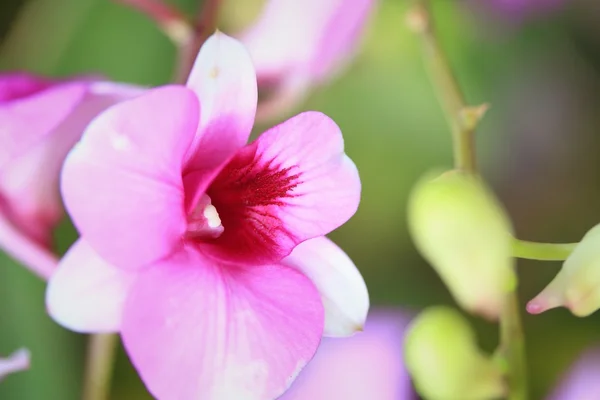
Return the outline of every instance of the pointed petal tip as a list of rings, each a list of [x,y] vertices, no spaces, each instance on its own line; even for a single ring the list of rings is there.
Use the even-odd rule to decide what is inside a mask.
[[[556,308],[563,305],[555,301],[551,301],[548,299],[538,296],[526,304],[526,309],[529,314],[536,315],[540,314],[551,309]]]

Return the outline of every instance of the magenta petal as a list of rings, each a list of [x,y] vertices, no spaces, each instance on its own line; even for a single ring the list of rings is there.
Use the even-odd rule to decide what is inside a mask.
[[[404,366],[402,352],[404,331],[409,318],[398,312],[377,311],[370,315],[365,326],[365,331],[350,338],[342,339],[332,339],[324,338],[315,357],[288,391],[279,400],[408,400],[416,398],[410,384],[410,378]]]
[[[195,92],[199,99],[202,111],[196,137],[188,155],[190,160],[185,170],[203,170],[217,168],[247,142],[253,126],[257,103],[257,90],[256,77],[251,58],[244,46],[236,40],[220,32],[215,32],[201,48],[186,85]]]
[[[69,250],[60,262],[59,266],[49,281],[46,294],[46,301],[48,312],[52,318],[63,326],[78,332],[116,332],[120,329],[124,304],[128,292],[137,274],[112,266],[97,255],[87,242],[79,239]]]
[[[33,77],[18,75],[11,75],[0,79],[0,95],[2,99],[0,103],[0,152],[0,170],[11,160],[18,156],[41,140],[55,129],[70,114],[83,98],[87,89],[87,84],[83,82],[59,83],[47,87],[48,83]]]
[[[268,400],[276,398],[287,388],[316,351],[323,329],[323,311],[318,293],[309,280],[301,274],[287,267],[266,265],[259,268],[245,269],[213,264],[195,251],[178,253],[168,260],[159,263],[144,271],[134,285],[126,304],[122,334],[126,350],[147,387],[154,396],[163,400],[195,399],[214,400]]]
[[[15,155],[0,168],[0,213],[33,241],[41,245],[49,246],[51,236],[51,231],[63,216],[64,212],[59,191],[59,178],[61,169],[66,156],[74,144],[78,141],[89,122],[101,112],[112,105],[141,93],[141,89],[134,86],[105,82],[87,82],[86,92],[83,98],[57,126],[52,125],[44,127],[32,126],[24,132],[13,132],[11,139],[21,141],[29,136],[37,138],[34,143],[18,142],[23,145],[29,144],[29,147],[21,149],[20,154]],[[45,109],[37,109],[38,113],[43,114]]]
[[[216,258],[242,264],[257,264],[276,263],[289,254],[295,246],[305,240],[327,234],[347,221],[356,211],[360,198],[360,181],[356,167],[344,153],[343,140],[340,130],[330,118],[318,112],[307,112],[294,117],[262,134],[255,142],[238,152],[215,179],[207,192],[220,217],[224,231],[219,238],[203,246],[204,251]]]
[[[145,94],[112,107],[92,122],[79,143],[72,151],[66,160],[62,175],[62,191],[66,206],[81,234],[99,254],[109,262],[119,267],[135,268],[169,254],[181,242],[181,238],[186,229],[186,223],[181,173],[183,157],[190,144],[197,126],[199,107],[196,97],[190,90],[183,87],[169,86],[149,91]]]

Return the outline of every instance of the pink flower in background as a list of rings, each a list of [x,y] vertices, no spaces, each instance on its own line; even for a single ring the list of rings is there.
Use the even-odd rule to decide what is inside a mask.
[[[249,50],[257,71],[260,100],[257,118],[272,118],[299,103],[313,86],[322,84],[329,79],[355,54],[362,31],[374,6],[375,0],[303,0],[269,0],[255,24],[239,37]]]
[[[410,382],[410,378],[403,364],[403,341],[404,331],[409,318],[400,312],[379,310],[370,313],[363,332],[350,338],[342,339],[323,339],[318,351],[311,362],[288,391],[279,400],[333,400],[337,399],[350,400],[408,400],[416,398]]]
[[[600,395],[600,361],[600,349],[596,348],[585,352],[581,358],[573,365],[554,392],[548,398],[548,400],[597,400]]]
[[[21,349],[14,352],[13,354],[6,358],[0,358],[0,381],[5,377],[10,374],[28,369],[30,364],[30,355],[28,350],[24,349]]]
[[[114,103],[138,93],[140,89],[129,86],[88,80],[68,81],[61,82],[17,73],[0,75],[0,247],[41,276],[47,278],[56,263],[55,258],[49,250],[52,230],[64,214],[59,192],[59,176],[63,161],[68,152],[81,135],[85,127],[98,113]]]
[[[370,301],[361,275],[346,254],[323,236],[347,221],[356,211],[360,196],[360,181],[354,164],[344,153],[341,131],[331,119],[317,112],[305,112],[265,132],[254,142],[245,146],[253,126],[257,100],[256,76],[248,53],[240,43],[218,32],[203,45],[186,86],[165,86],[111,108],[94,121],[68,157],[62,175],[62,191],[67,209],[82,237],[68,252],[48,285],[47,300],[49,312],[60,324],[79,332],[120,332],[127,352],[151,393],[161,399],[272,399],[283,393],[315,352],[322,335],[347,336],[362,328]]]

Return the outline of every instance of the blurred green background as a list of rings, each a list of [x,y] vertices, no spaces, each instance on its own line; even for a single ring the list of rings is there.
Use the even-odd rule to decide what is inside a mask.
[[[561,10],[515,21],[515,16],[473,9],[468,2],[441,0],[433,2],[440,37],[470,103],[488,102],[492,105],[477,134],[479,156],[483,172],[512,216],[519,238],[544,241],[577,241],[592,226],[600,221],[600,62],[600,5],[594,0],[569,1]],[[406,201],[412,183],[430,167],[451,167],[449,132],[422,63],[418,42],[403,24],[409,1],[383,0],[371,21],[359,56],[341,77],[314,92],[301,109],[317,109],[331,116],[343,129],[348,153],[357,164],[363,181],[363,199],[356,217],[332,235],[360,267],[370,291],[373,306],[391,305],[414,310],[433,304],[452,303],[449,294],[430,267],[418,256],[408,237],[405,218]],[[100,73],[114,80],[150,85],[168,83],[176,54],[172,44],[143,15],[107,0],[3,0],[0,4],[0,70],[23,70],[57,76]],[[70,400],[79,398],[86,337],[68,332],[52,322],[45,314],[43,283],[8,258],[0,255],[0,354],[7,354],[19,346],[29,347],[33,355],[31,371],[9,377],[0,384],[0,399]],[[581,350],[600,341],[600,319],[597,314],[581,320],[560,309],[538,316],[524,316],[533,399],[542,398]],[[519,262],[521,300],[529,300],[545,286],[559,269],[559,263]],[[121,350],[114,380],[113,399],[150,399]],[[220,28],[227,33],[235,32],[254,17],[260,0],[226,0],[222,11]],[[483,347],[492,351],[497,341],[497,327],[473,318]],[[56,234],[57,247],[63,252],[77,235],[66,221]],[[199,7],[199,0],[173,1],[191,14]]]

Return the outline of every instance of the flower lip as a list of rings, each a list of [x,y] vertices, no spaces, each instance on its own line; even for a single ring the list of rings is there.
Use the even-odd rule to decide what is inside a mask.
[[[188,215],[188,230],[186,238],[199,243],[208,243],[219,248],[218,253],[225,253],[230,257],[234,254],[238,254],[239,259],[257,258],[271,261],[278,258],[279,249],[277,236],[281,234],[291,236],[277,214],[278,209],[287,205],[286,200],[294,197],[293,190],[300,182],[300,173],[294,173],[294,166],[284,168],[272,160],[265,160],[258,154],[256,142],[241,149],[223,168],[216,176]],[[194,188],[187,188],[186,193],[194,193]]]

